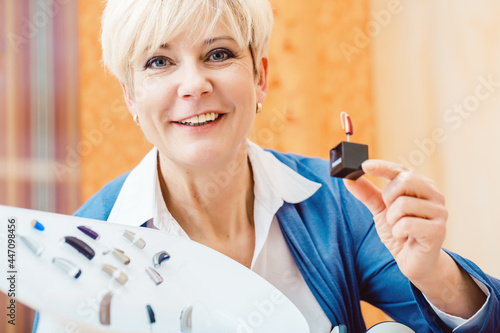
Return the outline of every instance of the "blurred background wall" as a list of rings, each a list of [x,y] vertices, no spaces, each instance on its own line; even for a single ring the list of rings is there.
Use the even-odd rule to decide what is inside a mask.
[[[399,162],[413,168],[436,181],[439,188],[446,195],[449,218],[445,246],[471,259],[488,273],[500,278],[500,243],[497,239],[500,234],[500,212],[497,206],[500,199],[500,157],[498,151],[500,137],[500,2],[492,0],[471,1],[399,1],[371,0],[371,10],[381,23],[381,28],[374,32],[371,41],[375,127],[378,152],[378,157]],[[397,12],[383,19],[391,3],[400,3]]]
[[[78,10],[76,1],[16,0],[0,0],[0,204],[70,214],[81,204],[80,170],[81,160],[75,152],[80,139],[79,104],[79,79]],[[6,307],[8,298],[0,293],[0,332],[30,332],[34,312],[18,303],[16,311],[16,326],[7,324]],[[1,252],[4,256],[0,266],[2,272],[6,273],[6,244],[1,244]],[[6,232],[7,221],[0,221],[1,232]],[[18,285],[17,292],[22,294],[22,285]]]
[[[500,231],[499,214],[495,209],[500,181],[495,172],[500,166],[495,144],[500,143],[500,113],[500,3],[490,0],[471,3],[466,1],[359,0],[272,0],[276,22],[271,41],[270,58],[270,91],[262,114],[258,116],[250,138],[263,147],[326,158],[330,149],[344,138],[339,119],[340,112],[346,110],[353,118],[355,130],[353,141],[370,144],[370,157],[388,159],[407,165],[435,180],[446,196],[450,213],[445,246],[472,259],[489,273],[500,277],[500,266],[496,257],[500,247],[495,240]],[[151,147],[131,118],[125,106],[119,84],[101,67],[99,34],[103,1],[41,0],[2,0],[0,4],[0,204],[66,213],[70,213],[106,183],[135,166]],[[0,332],[28,332],[32,315],[29,310],[19,310],[17,328],[0,322]],[[385,319],[384,315],[364,305],[368,326]],[[5,307],[1,306],[0,317],[5,318]]]

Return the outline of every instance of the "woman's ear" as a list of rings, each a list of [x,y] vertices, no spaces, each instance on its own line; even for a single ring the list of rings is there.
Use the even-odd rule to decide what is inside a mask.
[[[267,56],[266,56],[261,59],[259,66],[259,76],[257,84],[257,92],[256,90],[257,96],[257,101],[261,103],[263,103],[267,95],[268,89],[268,60]]]
[[[128,108],[131,115],[134,116],[137,114],[137,111],[134,100],[132,96],[131,92],[128,86],[124,83],[120,82],[121,87],[124,95],[125,102]]]

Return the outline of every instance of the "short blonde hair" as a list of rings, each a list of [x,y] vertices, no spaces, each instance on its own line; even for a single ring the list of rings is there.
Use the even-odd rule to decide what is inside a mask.
[[[237,43],[242,48],[250,47],[256,70],[262,58],[267,54],[273,21],[273,16],[271,6],[268,0],[108,0],[102,19],[102,30],[101,39],[103,51],[103,62],[120,81],[132,88],[132,63],[148,49],[152,54],[161,46],[185,31],[197,32],[204,31],[206,36],[196,36],[196,40],[205,39],[213,30],[218,23],[223,23],[233,33]]]

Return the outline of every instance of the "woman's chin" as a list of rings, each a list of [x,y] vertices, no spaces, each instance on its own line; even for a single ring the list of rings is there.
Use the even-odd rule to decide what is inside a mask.
[[[228,152],[221,149],[215,149],[212,147],[198,147],[194,150],[192,146],[191,149],[187,149],[181,150],[177,152],[176,156],[172,156],[171,160],[175,163],[190,169],[205,168],[211,168],[225,163],[225,161],[229,155]]]
[[[172,144],[163,146],[157,146],[166,159],[175,165],[179,167],[193,170],[198,168],[207,170],[226,168],[226,164],[231,164],[232,160],[239,159],[239,154],[242,150],[241,142],[246,142],[244,138],[231,135],[226,135],[222,137],[210,137],[200,140],[179,140],[175,145],[173,139],[167,140]],[[242,149],[245,153],[246,160],[246,149]]]

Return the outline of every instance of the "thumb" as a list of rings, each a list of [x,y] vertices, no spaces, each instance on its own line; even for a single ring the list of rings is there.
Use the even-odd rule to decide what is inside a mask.
[[[355,180],[344,179],[344,183],[349,192],[360,201],[369,209],[373,216],[375,216],[382,212],[386,207],[382,195],[381,190],[376,187],[375,185],[365,178],[362,177],[354,181]]]

